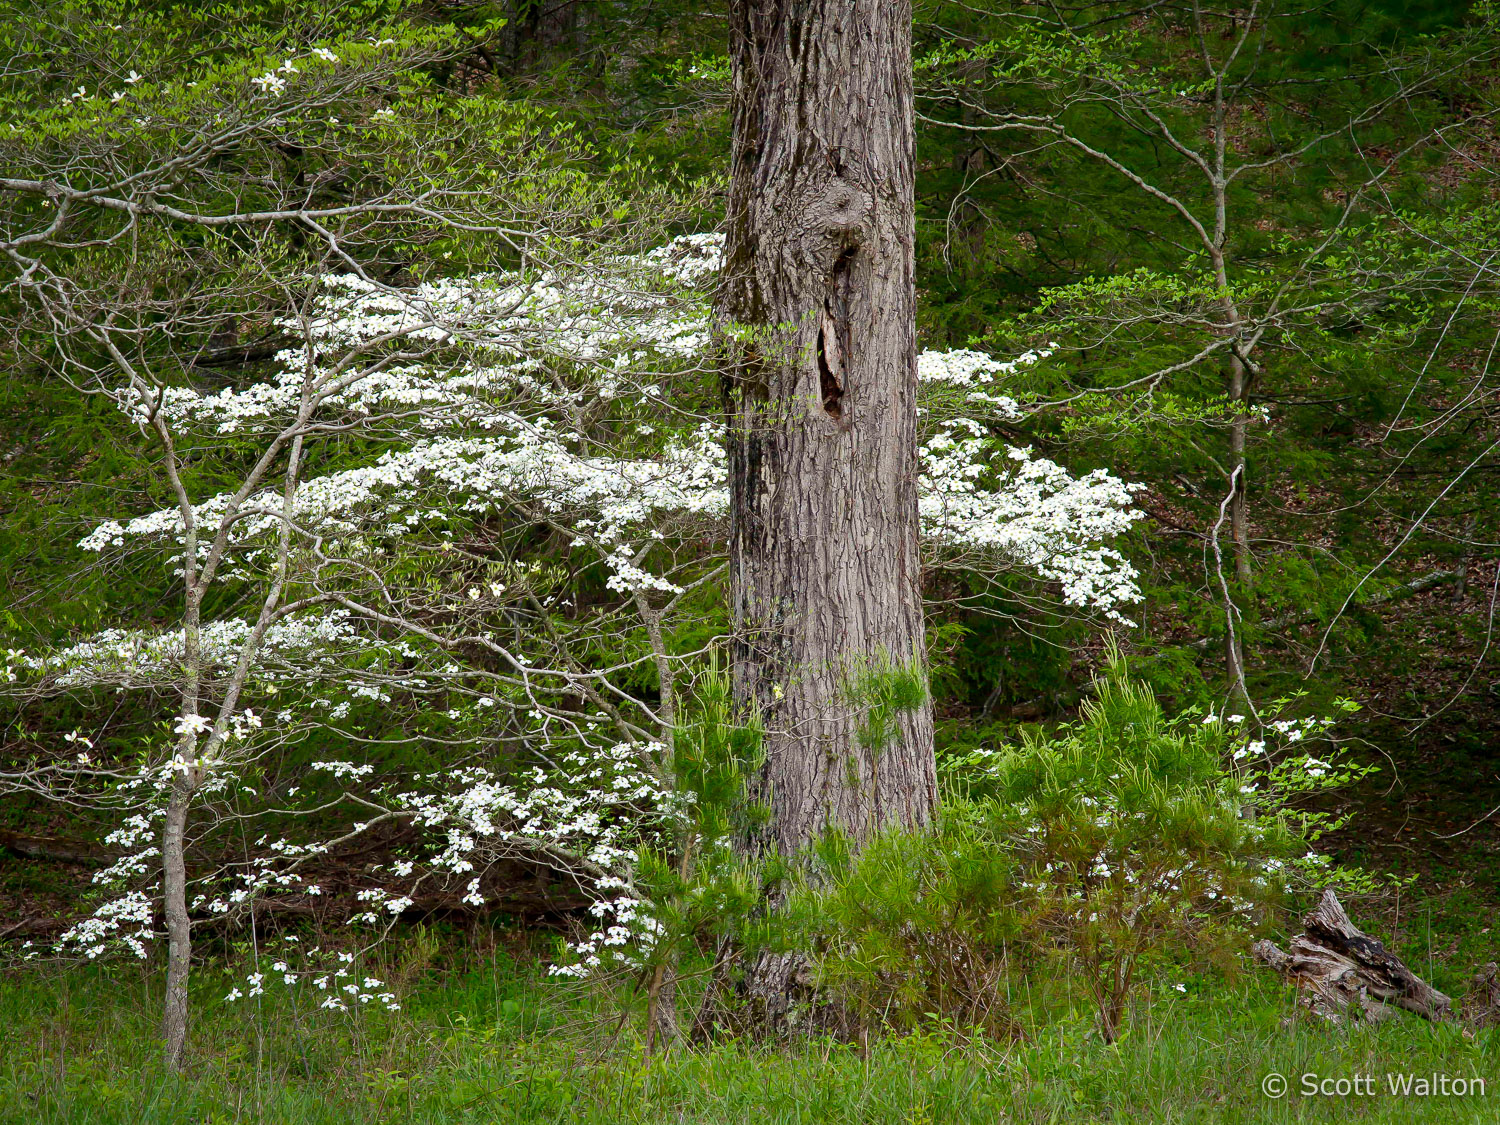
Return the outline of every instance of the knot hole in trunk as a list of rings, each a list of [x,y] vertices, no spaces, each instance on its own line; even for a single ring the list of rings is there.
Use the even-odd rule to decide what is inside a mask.
[[[851,327],[852,265],[857,249],[851,247],[842,251],[836,260],[829,276],[820,322],[817,352],[822,408],[831,419],[842,420],[844,411],[842,401],[846,391],[846,376],[851,345]]]

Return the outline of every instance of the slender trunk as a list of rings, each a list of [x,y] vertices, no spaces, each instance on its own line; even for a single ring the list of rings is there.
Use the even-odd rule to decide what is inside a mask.
[[[1244,322],[1229,283],[1225,250],[1228,243],[1228,177],[1226,173],[1229,127],[1229,113],[1224,84],[1228,63],[1221,68],[1210,60],[1208,37],[1201,10],[1194,5],[1194,23],[1213,83],[1213,163],[1211,176],[1214,210],[1213,234],[1210,255],[1225,314],[1225,331],[1238,337]],[[1243,342],[1236,338],[1230,358],[1227,393],[1236,408],[1230,431],[1230,526],[1236,581],[1241,600],[1247,600],[1252,577],[1246,493],[1247,480],[1246,443],[1250,371],[1239,349]],[[1231,625],[1226,636],[1226,671],[1231,693],[1248,705],[1242,631]],[[1236,55],[1251,31],[1248,22],[1244,33],[1229,56]],[[1235,605],[1225,605],[1226,614],[1236,617]]]
[[[1248,603],[1252,576],[1246,493],[1246,435],[1249,421],[1248,408],[1249,379],[1245,364],[1236,356],[1231,359],[1228,393],[1236,405],[1236,415],[1231,425],[1229,466],[1233,489],[1230,502],[1230,530],[1236,582],[1242,603]],[[1243,705],[1249,703],[1246,679],[1242,629],[1235,629],[1226,634],[1226,671],[1230,692]]]
[[[1230,355],[1226,391],[1236,410],[1230,426],[1228,470],[1232,489],[1229,506],[1230,535],[1236,585],[1242,601],[1247,600],[1253,578],[1247,500],[1247,433],[1250,420],[1249,401],[1251,371],[1239,352]],[[1237,334],[1245,322],[1230,291],[1224,246],[1226,213],[1225,195],[1226,187],[1222,177],[1222,147],[1221,143],[1218,150],[1220,177],[1214,181],[1216,207],[1216,243],[1211,256],[1216,281],[1222,295],[1226,331]],[[1231,693],[1245,704],[1249,704],[1242,631],[1235,627],[1227,632],[1225,647],[1226,675]],[[1223,134],[1222,115],[1220,111],[1218,133]],[[1227,605],[1226,612],[1234,611]]]
[[[635,591],[634,599],[651,647],[653,662],[659,679],[659,702],[657,713],[664,754],[660,767],[664,781],[675,785],[675,729],[677,721],[677,698],[674,668],[661,626],[664,611],[653,606],[643,591]]]
[[[677,786],[675,751],[675,728],[678,720],[675,675],[661,625],[663,612],[652,606],[644,592],[636,591],[635,598],[638,610],[645,626],[659,680],[659,698],[658,715],[664,751],[660,768],[665,782],[675,790]],[[648,987],[646,1054],[669,1047],[678,1035],[676,1000],[677,960],[675,952],[668,952],[654,968]],[[678,872],[685,880],[691,868],[692,840],[684,838]]]
[[[718,311],[725,324],[751,329],[727,335],[726,394],[731,492],[730,574],[735,622],[734,689],[740,706],[757,714],[764,730],[765,764],[754,793],[773,813],[756,847],[792,853],[835,825],[859,839],[886,822],[925,823],[936,803],[931,711],[927,702],[900,713],[886,745],[862,745],[859,732],[868,702],[850,696],[851,679],[881,668],[924,664],[917,505],[911,9],[905,0],[734,0],[731,6],[734,129],[725,273]]]
[[[648,1055],[667,1050],[675,1040],[678,1033],[676,1002],[676,982],[675,966],[664,960],[655,967],[648,988],[647,1037],[646,1051]]]
[[[163,907],[168,935],[168,968],[163,1017],[164,1063],[169,1074],[181,1072],[186,1046],[189,1016],[187,987],[191,960],[191,933],[186,898],[186,825],[192,796],[199,782],[197,732],[192,722],[199,714],[201,682],[201,612],[205,580],[199,569],[197,520],[194,508],[179,470],[174,439],[163,412],[154,416],[154,426],[163,448],[163,468],[175,496],[183,525],[183,685],[179,712],[184,724],[172,763],[172,780],[162,833]],[[140,378],[106,334],[104,339],[118,365],[140,387]],[[142,401],[152,401],[147,389],[142,387]]]
[[[168,962],[163,1027],[166,1067],[169,1073],[179,1073],[182,1068],[187,1038],[189,1014],[187,990],[191,956],[191,933],[186,897],[185,837],[188,812],[195,783],[193,767],[177,769],[173,780],[162,833],[163,900],[168,942]]]
[[[1244,362],[1234,356],[1231,360],[1228,384],[1228,396],[1236,405],[1236,414],[1230,427],[1230,449],[1229,468],[1231,473],[1238,469],[1230,510],[1231,533],[1236,579],[1243,587],[1248,587],[1252,579],[1252,575],[1246,495],[1246,441],[1249,422],[1249,377]]]

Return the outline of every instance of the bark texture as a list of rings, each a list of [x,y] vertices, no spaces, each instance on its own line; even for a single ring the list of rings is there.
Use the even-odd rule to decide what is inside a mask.
[[[1397,1007],[1433,1020],[1448,1018],[1452,1012],[1452,1000],[1420,979],[1383,945],[1354,927],[1332,890],[1325,890],[1319,905],[1304,918],[1305,933],[1294,938],[1285,952],[1268,940],[1257,941],[1252,949],[1255,958],[1287,977],[1298,986],[1301,1004],[1308,1012],[1334,1023],[1385,1019],[1391,1007]]]
[[[732,0],[733,140],[724,280],[717,305],[723,331],[731,495],[731,584],[735,622],[734,686],[738,702],[764,725],[766,760],[754,794],[773,811],[756,847],[791,853],[835,825],[859,839],[886,822],[923,823],[936,799],[931,712],[927,703],[899,712],[891,737],[869,746],[866,707],[850,686],[862,673],[925,663],[917,516],[912,69],[910,0]]]
[[[186,899],[185,837],[188,812],[196,779],[183,769],[176,777],[166,811],[162,835],[164,913],[168,938],[168,960],[163,1025],[165,1063],[169,1073],[179,1073],[183,1067],[189,1024],[188,980],[191,962],[191,926]]]

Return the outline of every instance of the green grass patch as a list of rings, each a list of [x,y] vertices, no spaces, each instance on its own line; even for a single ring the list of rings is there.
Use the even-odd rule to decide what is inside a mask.
[[[1048,998],[1048,1018],[1011,1043],[974,1039],[938,1022],[909,1035],[872,1040],[867,1049],[819,1038],[774,1046],[736,1039],[646,1058],[634,1019],[621,1020],[609,994],[583,992],[545,979],[532,962],[503,953],[467,956],[457,968],[424,970],[396,1014],[368,1008],[347,1016],[318,1010],[310,998],[274,994],[226,1005],[227,972],[198,972],[189,1066],[181,1079],[165,1077],[158,1056],[159,973],[144,965],[31,968],[8,973],[0,988],[0,1120],[19,1122],[283,1123],[414,1122],[782,1123],[1219,1122],[1252,1125],[1301,1121],[1484,1122],[1500,1121],[1500,1035],[1404,1018],[1342,1032],[1293,1021],[1290,991],[1261,976],[1191,978],[1138,1004],[1117,1044],[1101,1043],[1086,1005],[1070,1011]],[[1483,1095],[1392,1096],[1388,1073],[1485,1080]],[[1335,1080],[1369,1077],[1369,1094],[1306,1094],[1302,1075]],[[1261,1084],[1273,1073],[1286,1076],[1290,1089],[1280,1100],[1267,1097]],[[1022,1018],[1033,1009],[1021,994],[1011,999]]]

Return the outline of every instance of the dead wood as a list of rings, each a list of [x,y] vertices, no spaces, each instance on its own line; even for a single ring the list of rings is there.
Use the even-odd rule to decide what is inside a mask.
[[[108,851],[80,841],[28,835],[7,830],[0,830],[0,848],[28,858],[91,866],[107,866],[115,857]]]
[[[1463,580],[1466,574],[1464,570],[1437,570],[1375,595],[1359,600],[1353,607],[1357,609],[1369,608],[1404,599],[1441,584]],[[1295,628],[1317,623],[1323,619],[1319,613],[1294,613],[1269,618],[1258,623],[1258,629],[1268,632],[1290,627]],[[1186,647],[1203,652],[1218,638],[1208,635],[1187,643]]]
[[[1475,1028],[1500,1027],[1500,966],[1490,961],[1476,972],[1462,1002],[1462,1014],[1465,1021]]]
[[[67,927],[64,919],[26,916],[12,922],[0,924],[0,939],[27,938],[39,935],[52,935],[60,932]]]
[[[1382,944],[1354,927],[1332,890],[1325,890],[1320,902],[1303,920],[1305,932],[1293,939],[1286,952],[1265,939],[1251,947],[1254,957],[1298,985],[1301,1007],[1333,1023],[1384,1019],[1393,1006],[1435,1021],[1452,1016],[1452,1000],[1419,978]]]

